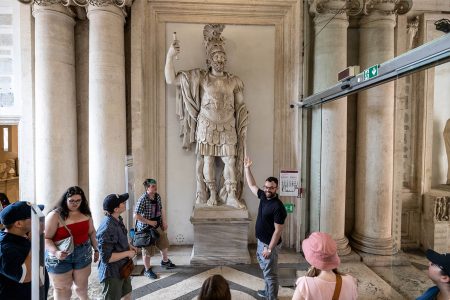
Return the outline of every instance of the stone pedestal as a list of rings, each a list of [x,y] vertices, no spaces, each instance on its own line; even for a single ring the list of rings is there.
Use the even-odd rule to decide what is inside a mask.
[[[423,197],[423,211],[421,223],[421,243],[425,249],[430,248],[440,253],[446,253],[450,252],[450,185],[443,185],[426,193]]]
[[[244,264],[249,264],[251,260],[248,248],[248,228],[250,221],[248,210],[241,210],[226,206],[209,207],[196,205],[193,211],[190,219],[194,227],[194,243],[190,263],[193,265],[221,265]]]

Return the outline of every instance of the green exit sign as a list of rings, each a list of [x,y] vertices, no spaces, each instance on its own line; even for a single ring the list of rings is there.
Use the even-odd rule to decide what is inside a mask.
[[[293,213],[294,208],[294,204],[292,203],[284,203],[285,208],[288,214],[289,213]]]
[[[364,70],[364,81],[375,77],[378,76],[379,65],[375,65],[368,68],[369,69]]]

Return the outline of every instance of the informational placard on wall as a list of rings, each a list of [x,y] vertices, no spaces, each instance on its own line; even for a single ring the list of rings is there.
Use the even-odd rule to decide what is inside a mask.
[[[299,171],[297,170],[281,170],[280,173],[280,179],[279,183],[280,189],[280,196],[292,196],[297,197],[299,194],[298,190],[299,188]]]

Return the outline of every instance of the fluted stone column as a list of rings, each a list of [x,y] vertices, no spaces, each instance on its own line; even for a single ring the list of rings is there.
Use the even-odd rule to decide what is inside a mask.
[[[357,144],[355,202],[355,224],[352,236],[353,241],[352,246],[357,249],[370,254],[389,255],[395,252],[392,236],[393,165],[394,111],[394,83],[390,82],[359,93],[357,107]],[[394,57],[394,29],[396,21],[394,10],[396,1],[390,0],[383,3],[375,3],[360,21],[360,64],[362,69],[381,63]]]
[[[78,20],[75,29],[75,42],[76,46],[75,50],[76,62],[77,106],[77,115],[78,147],[78,184],[84,191],[86,195],[89,195],[89,113],[89,47],[89,22],[86,18],[85,20]]]
[[[311,195],[320,199],[320,212],[319,221],[320,231],[330,233],[337,242],[339,255],[346,255],[352,251],[344,234],[345,228],[345,200],[346,178],[346,154],[347,132],[347,97],[324,104],[313,112],[313,131],[318,133],[312,135],[313,144],[320,144],[319,151],[312,151],[311,155],[315,161],[321,161],[311,171],[316,172],[320,171],[320,186],[314,192],[320,192],[320,195]],[[348,18],[346,11],[341,8],[345,6],[345,1],[338,1],[322,2],[317,0],[311,3],[315,15],[314,22],[315,30],[314,53],[314,93],[318,92],[337,83],[337,73],[347,67],[347,38]]]
[[[96,6],[90,5],[88,9],[89,27],[89,190],[90,202],[95,225],[99,225],[103,215],[102,203],[105,196],[111,193],[125,193],[126,136],[126,114],[125,81],[124,34],[124,15],[123,10],[113,5]],[[99,3],[107,3],[111,1],[95,1]]]
[[[75,21],[69,9],[59,4],[48,5],[47,1],[41,1],[41,5],[34,5],[35,29],[35,92],[36,168],[36,195],[38,203],[44,203],[47,211],[53,208],[67,187],[78,184],[77,149],[76,95],[75,86],[74,28]]]

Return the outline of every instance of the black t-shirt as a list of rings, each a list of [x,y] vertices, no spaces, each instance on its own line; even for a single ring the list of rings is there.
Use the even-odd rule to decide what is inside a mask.
[[[280,201],[277,195],[273,198],[267,199],[264,192],[259,188],[257,194],[260,200],[255,228],[256,236],[257,239],[266,244],[270,244],[271,239],[275,229],[274,223],[280,224],[284,224],[287,214],[286,210],[281,200]],[[281,243],[281,236],[280,239],[277,244]]]
[[[23,283],[19,283],[22,281],[24,276],[22,266],[31,249],[31,242],[27,238],[2,231],[0,231],[0,299],[22,299],[26,300],[31,299],[31,282]],[[27,272],[31,272],[31,270],[27,270]]]

